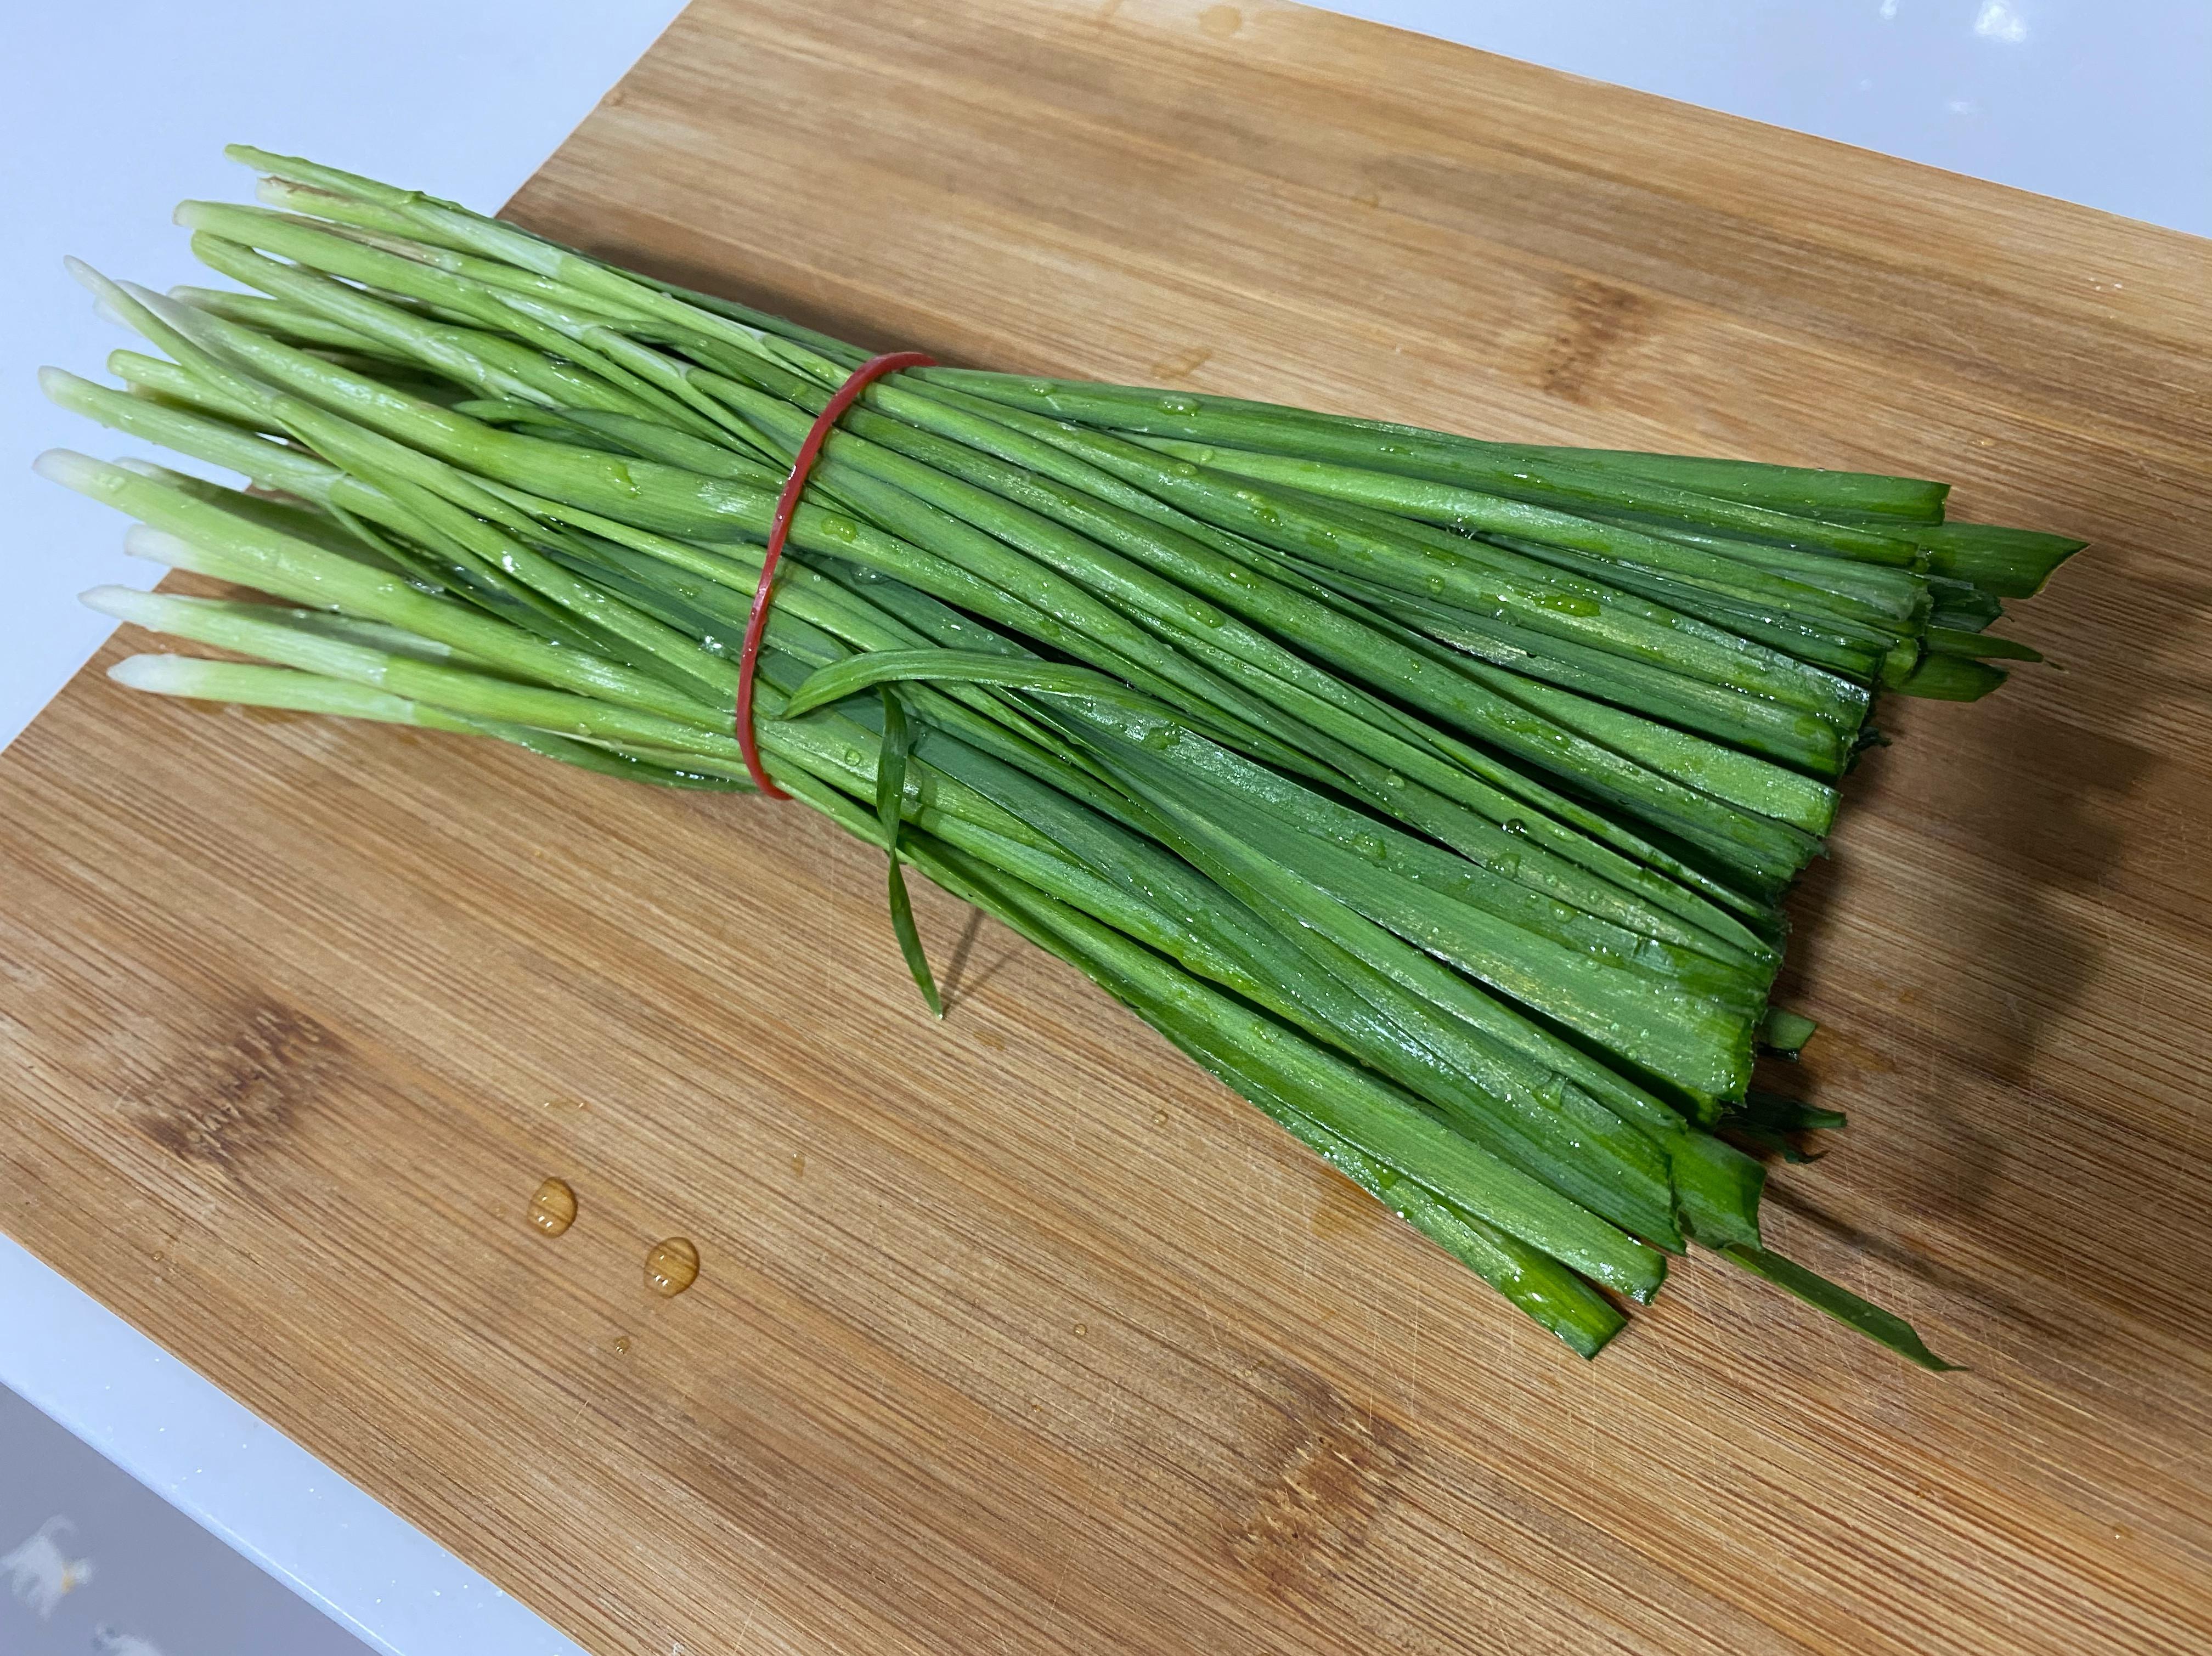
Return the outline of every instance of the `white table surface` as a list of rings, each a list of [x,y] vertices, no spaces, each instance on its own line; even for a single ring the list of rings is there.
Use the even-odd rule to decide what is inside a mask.
[[[121,524],[102,508],[30,477],[27,460],[56,444],[112,455],[117,442],[44,404],[33,373],[45,361],[92,373],[120,339],[59,269],[64,252],[156,288],[202,278],[167,215],[184,197],[242,197],[249,180],[220,155],[232,140],[313,157],[474,203],[497,204],[521,183],[679,9],[674,0],[384,0],[346,7],[234,0],[77,6],[17,3],[0,60],[0,743],[12,738],[105,638],[109,624],[73,603],[77,591],[106,581],[147,585],[160,573],[121,555]],[[1334,9],[2185,230],[2212,234],[2212,8],[2192,0],[1337,0]],[[0,1237],[0,1379],[383,1650],[398,1656],[533,1656],[576,1647],[26,1253]]]

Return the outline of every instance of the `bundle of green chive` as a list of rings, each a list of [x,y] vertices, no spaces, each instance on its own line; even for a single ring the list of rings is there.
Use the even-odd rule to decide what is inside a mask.
[[[895,933],[932,1008],[938,1001],[905,901],[903,862],[1071,963],[1580,1354],[1595,1354],[1692,1238],[1929,1368],[1942,1366],[1903,1321],[1760,1247],[1761,1164],[1740,1149],[1841,1119],[1748,1090],[1756,1043],[1794,1050],[1811,1026],[1771,1006],[1786,887],[1821,845],[1876,690],[1971,700],[2033,653],[1985,630],[2080,543],[2028,531],[1944,522],[1942,484],[1719,460],[1516,446],[1209,397],[930,367],[877,382],[831,434],[793,525],[759,662],[757,739],[776,785],[890,854]],[[138,519],[132,550],[277,599],[234,603],[102,588],[94,606],[227,656],[137,655],[112,670],[133,688],[485,735],[592,770],[672,787],[748,787],[732,724],[738,652],[776,494],[813,419],[864,352],[770,316],[615,269],[453,205],[307,162],[242,149],[267,207],[184,206],[198,257],[251,292],[150,292],[81,270],[106,307],[167,355],[114,354],[119,391],[49,369],[46,389],[64,407],[249,479],[242,493],[146,464],[48,454],[43,471]]]

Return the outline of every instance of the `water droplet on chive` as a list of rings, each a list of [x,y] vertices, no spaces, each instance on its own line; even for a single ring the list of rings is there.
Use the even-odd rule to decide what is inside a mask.
[[[1577,594],[1563,592],[1548,592],[1536,595],[1533,601],[1537,605],[1555,612],[1579,617],[1595,616],[1601,613],[1601,606],[1595,599]]]

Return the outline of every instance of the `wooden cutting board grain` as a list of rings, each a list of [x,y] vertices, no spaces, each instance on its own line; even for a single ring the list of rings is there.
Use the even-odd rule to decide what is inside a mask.
[[[154,1337],[601,1653],[2179,1652],[2212,1646],[2212,1172],[2205,1032],[2212,1024],[2212,244],[1318,13],[1274,4],[699,1],[511,204],[551,235],[885,346],[972,362],[1256,395],[1479,432],[1921,472],[1959,480],[1956,510],[2094,538],[2016,630],[2058,660],[1984,705],[1885,707],[1896,742],[1860,768],[1834,854],[1799,894],[1791,992],[1826,1025],[1798,1078],[1853,1119],[1819,1164],[1775,1173],[1777,1243],[1909,1315],[1966,1374],[1918,1374],[1757,1284],[1697,1259],[1595,1365],[1579,1364],[1070,974],[943,900],[921,904],[952,1013],[936,1028],[916,1008],[882,918],[879,860],[796,808],[658,794],[442,737],[153,701],[85,672],[0,761],[0,1224]],[[699,1285],[672,1301],[644,1291],[646,1250],[672,1233],[697,1242]],[[544,1176],[574,1185],[580,1216],[556,1241],[523,1222]],[[56,440],[117,451],[57,416]]]

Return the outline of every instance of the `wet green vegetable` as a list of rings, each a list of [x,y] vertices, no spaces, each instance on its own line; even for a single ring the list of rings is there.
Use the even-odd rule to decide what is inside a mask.
[[[1942,483],[1731,461],[1505,444],[1207,396],[932,367],[879,380],[830,434],[793,525],[759,664],[757,739],[776,786],[887,854],[893,936],[933,1013],[942,1010],[906,894],[910,867],[1073,964],[1579,1354],[1591,1356],[1664,1282],[1667,1256],[1700,1243],[1925,1367],[1942,1367],[1905,1324],[1762,1247],[1758,1160],[1842,1118],[1748,1091],[1758,1046],[1795,1052],[1812,1022],[1769,1004],[1784,929],[1778,901],[1827,832],[1880,690],[1967,700],[2035,654],[1987,630],[2077,544],[2030,531],[1944,524]],[[272,705],[495,738],[588,770],[665,786],[743,791],[735,663],[775,495],[799,442],[864,351],[764,314],[617,270],[451,204],[300,161],[244,149],[267,205],[180,208],[200,258],[250,290],[152,293],[79,269],[104,306],[165,355],[115,354],[119,390],[48,369],[45,387],[67,409],[246,476],[253,492],[56,452],[40,470],[140,520],[131,549],[267,596],[249,604],[99,589],[87,601],[123,619],[248,660],[137,655],[114,676],[144,691]]]

